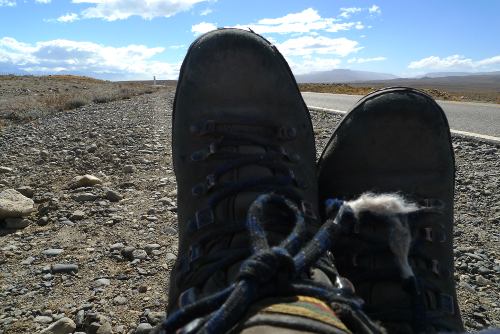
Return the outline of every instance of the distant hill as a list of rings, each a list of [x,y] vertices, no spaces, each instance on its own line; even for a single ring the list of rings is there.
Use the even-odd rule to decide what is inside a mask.
[[[385,80],[389,80],[399,78],[391,74],[374,72],[364,71],[360,71],[345,69],[333,69],[335,70],[313,72],[305,74],[295,76],[298,83],[345,83],[362,81]]]
[[[435,78],[445,77],[466,76],[496,76],[500,75],[500,71],[496,71],[492,72],[433,72],[417,77],[418,78]]]

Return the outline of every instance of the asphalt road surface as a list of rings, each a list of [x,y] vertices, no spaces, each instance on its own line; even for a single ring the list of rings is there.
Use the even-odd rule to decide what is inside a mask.
[[[458,133],[465,132],[474,135],[496,137],[500,142],[500,105],[494,104],[466,102],[437,101],[444,111],[448,118],[451,129]],[[305,92],[302,94],[306,103],[310,107],[318,107],[343,112],[349,111],[351,108],[362,96],[355,95],[333,94]]]

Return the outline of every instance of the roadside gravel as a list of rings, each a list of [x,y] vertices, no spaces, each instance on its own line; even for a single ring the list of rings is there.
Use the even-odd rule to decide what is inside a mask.
[[[176,186],[171,164],[170,127],[173,91],[165,91],[104,104],[93,104],[49,118],[41,119],[25,124],[8,126],[0,132],[0,174],[0,192],[11,188],[34,200],[35,212],[23,219],[9,220],[10,224],[27,227],[15,229],[0,228],[0,333],[36,333],[51,326],[67,328],[86,333],[127,333],[142,332],[158,323],[164,315],[168,274],[177,255]],[[460,302],[466,327],[471,330],[500,325],[500,281],[499,231],[500,219],[500,152],[499,147],[456,138],[454,142],[458,168],[457,177],[455,251]],[[312,112],[319,152],[326,143],[340,116],[319,112]],[[99,180],[89,181],[74,177],[90,175]]]

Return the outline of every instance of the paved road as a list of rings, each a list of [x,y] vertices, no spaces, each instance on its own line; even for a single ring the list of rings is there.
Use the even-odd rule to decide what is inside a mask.
[[[450,127],[458,132],[469,132],[482,135],[497,137],[500,141],[500,105],[483,103],[460,102],[438,101],[448,117]],[[347,111],[362,97],[354,95],[334,94],[317,93],[303,92],[303,96],[306,103],[309,107],[318,107],[332,109],[340,111]]]

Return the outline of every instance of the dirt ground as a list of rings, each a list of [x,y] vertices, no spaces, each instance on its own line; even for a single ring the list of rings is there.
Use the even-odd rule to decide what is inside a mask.
[[[30,122],[11,122],[0,129],[0,166],[5,167],[0,175],[0,192],[13,188],[25,193],[35,201],[36,212],[26,218],[27,228],[13,229],[0,228],[0,334],[37,333],[62,317],[72,319],[81,333],[132,333],[156,325],[164,315],[169,274],[177,255],[176,186],[171,157],[171,117],[174,92],[171,88],[105,103],[94,102],[66,111],[39,115]],[[455,214],[455,259],[459,301],[466,329],[476,330],[500,325],[500,247],[500,148],[486,143],[454,138],[457,167]],[[322,150],[341,116],[322,112],[312,112],[318,151]],[[45,97],[49,88],[37,88],[40,84],[26,81],[24,93],[0,80],[2,101],[30,96]],[[101,183],[91,186],[71,187],[72,178],[88,173],[100,179]],[[47,80],[51,89],[76,91],[91,86],[83,81],[72,82],[73,88]],[[54,265],[77,265],[75,270],[61,273],[54,271]]]

